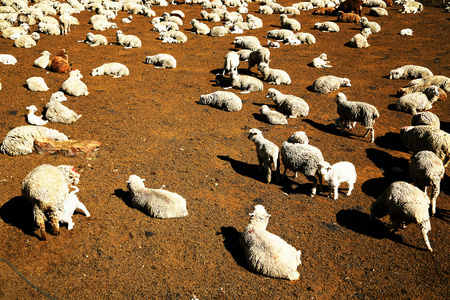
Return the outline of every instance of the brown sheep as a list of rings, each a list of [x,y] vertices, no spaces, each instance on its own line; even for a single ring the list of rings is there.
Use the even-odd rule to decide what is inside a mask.
[[[426,90],[430,85],[415,85],[413,86],[409,86],[405,88],[399,88],[397,91],[397,95],[400,96],[416,92],[422,92]],[[438,87],[439,94],[437,98],[437,101],[443,101],[447,100],[447,94],[443,89],[439,88]]]
[[[51,59],[49,65],[49,70],[60,73],[66,73],[72,70],[72,69],[68,61],[68,57],[66,52],[65,49],[61,49],[56,56]]]
[[[350,23],[360,23],[360,19],[362,19],[357,14],[351,13],[343,13],[341,10],[339,13],[338,11],[338,16],[337,21],[341,22]]]
[[[346,0],[343,2],[337,7],[336,8],[335,12],[337,13],[337,12],[341,11],[345,13],[354,12],[352,13],[358,14],[361,18],[362,0]]]
[[[324,7],[322,8],[318,8],[313,11],[312,14],[317,15],[332,15],[334,13],[335,9],[336,8],[330,7]]]

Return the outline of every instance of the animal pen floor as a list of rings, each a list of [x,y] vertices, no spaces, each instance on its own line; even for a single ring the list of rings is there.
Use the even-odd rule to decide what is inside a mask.
[[[138,35],[144,46],[138,49],[124,49],[116,45],[92,47],[80,42],[91,29],[88,21],[93,12],[84,12],[75,16],[82,22],[67,37],[42,35],[38,45],[30,49],[14,49],[12,40],[0,39],[0,52],[13,54],[19,62],[15,65],[1,65],[0,137],[12,129],[25,124],[25,107],[33,104],[41,109],[69,76],[32,67],[33,62],[45,49],[55,55],[60,48],[66,49],[72,67],[80,70],[91,94],[84,97],[70,97],[66,105],[83,116],[74,125],[46,124],[78,140],[94,139],[102,142],[98,157],[90,159],[32,154],[18,157],[0,155],[0,299],[45,299],[44,292],[58,299],[188,299],[194,295],[204,299],[449,299],[450,258],[450,180],[448,170],[442,182],[442,191],[437,202],[437,214],[431,221],[430,242],[435,252],[427,251],[418,226],[413,224],[393,235],[387,228],[388,217],[369,223],[368,216],[370,205],[393,180],[409,180],[408,165],[410,155],[399,140],[399,128],[410,124],[411,115],[392,110],[397,88],[408,85],[408,80],[388,80],[390,70],[406,64],[416,64],[430,68],[434,74],[450,76],[450,15],[441,8],[427,7],[419,14],[400,14],[398,5],[388,8],[389,17],[368,18],[381,24],[382,31],[369,37],[370,47],[364,50],[343,45],[360,30],[359,24],[340,24],[340,33],[322,33],[312,28],[316,22],[336,19],[329,16],[316,16],[305,10],[295,18],[302,23],[302,31],[311,33],[318,39],[315,45],[283,46],[271,50],[271,67],[286,70],[292,78],[292,85],[275,87],[284,93],[300,96],[310,104],[309,116],[289,120],[287,126],[273,126],[259,121],[259,107],[264,104],[275,107],[265,96],[270,85],[264,83],[264,91],[239,95],[243,101],[243,110],[233,113],[198,104],[199,95],[223,89],[215,83],[215,74],[222,71],[224,55],[234,48],[231,43],[236,35],[215,38],[191,34],[189,22],[194,18],[200,19],[200,5],[183,5],[153,8],[158,15],[178,8],[186,14],[181,30],[189,37],[185,44],[162,44],[152,29],[151,18],[136,15],[129,25],[119,21],[128,15],[121,11],[115,21],[124,33]],[[335,202],[323,195],[309,196],[311,184],[302,176],[267,185],[258,170],[254,144],[246,138],[249,128],[261,128],[265,137],[279,145],[295,131],[306,131],[312,145],[319,148],[330,163],[346,160],[356,165],[358,177],[354,192],[346,197],[346,185]],[[91,218],[75,213],[73,230],[62,227],[60,236],[49,235],[46,241],[39,240],[33,232],[33,219],[20,190],[21,181],[35,166],[46,164],[72,164],[81,174],[79,197],[91,213]],[[248,269],[238,239],[255,204],[263,204],[271,217],[268,229],[302,251],[299,281],[264,278]],[[349,99],[371,103],[379,109],[380,116],[375,125],[375,144],[363,137],[365,129],[358,125],[353,132],[341,134],[332,121],[336,116],[335,92],[321,96],[310,91],[314,79],[327,74],[350,78],[353,86],[340,89]],[[126,183],[131,173],[143,177],[147,187],[167,189],[186,197],[189,216],[181,219],[154,219],[132,207]],[[130,76],[116,79],[107,76],[91,77],[91,69],[115,60],[129,67]],[[279,28],[279,15],[259,15],[257,3],[251,3],[248,10],[264,20],[264,28],[243,33],[257,36],[264,45],[267,30]],[[177,69],[159,69],[143,63],[145,56],[166,52],[177,58]],[[437,102],[431,111],[439,116],[443,130],[450,131],[450,112],[448,102]],[[49,92],[29,92],[24,81],[31,76],[42,76],[50,88]],[[315,69],[307,65],[322,52],[328,55],[333,68]],[[110,42],[115,41],[115,29],[102,32]],[[398,35],[403,28],[412,28],[414,36]],[[238,72],[247,74],[246,63],[242,62]],[[40,289],[32,288],[15,270]],[[364,6],[363,16],[370,10]]]

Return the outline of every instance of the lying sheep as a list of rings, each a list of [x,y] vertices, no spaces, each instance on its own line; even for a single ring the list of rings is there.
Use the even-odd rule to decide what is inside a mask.
[[[300,22],[295,19],[291,18],[287,18],[289,17],[285,14],[281,14],[279,19],[280,19],[282,28],[294,31],[298,31],[301,29],[301,25]]]
[[[221,37],[227,35],[229,32],[229,28],[225,26],[215,26],[211,28],[209,35],[213,37]]]
[[[176,68],[176,64],[177,64],[176,60],[172,55],[166,54],[158,54],[151,56],[147,56],[145,60],[145,63],[155,65],[157,69],[158,68]]]
[[[431,76],[417,79],[411,80],[409,84],[410,86],[417,85],[435,85],[447,92],[450,92],[450,78],[442,75],[434,75],[436,76]]]
[[[332,197],[332,193],[334,194],[333,199],[336,200],[338,199],[338,190],[340,183],[345,182],[348,184],[348,191],[346,195],[350,196],[356,181],[357,176],[355,168],[353,164],[347,161],[343,161],[332,165],[332,166],[327,162],[323,162],[319,170],[319,174],[322,176],[323,180],[329,184],[329,197]]]
[[[41,53],[42,56],[38,58],[34,61],[33,65],[39,67],[43,69],[45,69],[49,66],[50,60],[50,52],[46,51],[45,51]]]
[[[118,27],[116,23],[104,20],[99,20],[92,23],[92,29],[98,31],[104,31],[108,29],[118,29]]]
[[[445,168],[442,162],[442,160],[437,157],[436,154],[430,151],[424,150],[416,153],[411,159],[409,166],[409,172],[411,179],[416,187],[424,191],[425,195],[427,192],[427,186],[431,186],[432,190],[431,196],[432,210],[432,215],[434,215],[436,211],[436,200],[439,195],[440,191],[440,184],[445,174]]]
[[[238,48],[244,49],[255,50],[259,48],[261,48],[261,46],[260,42],[258,38],[254,36],[239,36],[234,39],[232,43],[233,44],[235,45],[235,49]]]
[[[412,36],[413,34],[413,30],[409,28],[405,28],[407,29],[403,29],[400,31],[400,35],[408,36]]]
[[[133,35],[124,35],[122,31],[120,30],[119,30],[116,32],[117,44],[122,46],[125,48],[123,49],[139,48],[142,46],[142,42],[141,41],[137,36]]]
[[[79,199],[76,194],[79,190],[78,187],[74,186],[69,186],[75,189],[73,190],[75,191],[70,192],[67,197],[66,199],[63,203],[63,210],[59,215],[59,222],[63,224],[67,224],[67,230],[71,230],[75,224],[72,219],[73,214],[77,209],[83,211],[86,217],[89,217],[90,215],[84,204],[79,201]]]
[[[286,117],[282,114],[276,111],[272,111],[267,105],[262,105],[260,109],[261,115],[261,117],[263,121],[273,125],[285,125],[288,123]]]
[[[45,119],[53,123],[73,124],[83,115],[78,115],[77,113],[63,105],[60,101],[66,101],[67,99],[62,91],[57,91],[59,92],[53,93],[49,101],[45,107]]]
[[[172,42],[170,43],[174,43],[179,44],[184,43],[187,41],[187,37],[183,32],[179,31],[170,31],[168,32],[164,32],[160,33],[158,38],[163,40],[163,43],[169,39],[172,39]]]
[[[38,28],[39,32],[49,35],[61,35],[61,30],[58,24],[53,24],[40,22],[38,25]]]
[[[303,131],[295,131],[287,140],[287,142],[292,143],[308,144],[309,142],[309,140],[305,132]]]
[[[284,95],[279,91],[273,88],[270,88],[266,97],[272,99],[277,106],[277,109],[281,112],[286,115],[290,118],[296,118],[299,116],[307,116],[309,112],[309,106],[306,101],[299,97],[292,95]]]
[[[28,24],[24,23],[17,27],[11,27],[7,28],[2,31],[2,37],[4,38],[13,39],[13,40],[18,38],[19,36],[24,35],[28,33],[30,29]]]
[[[48,86],[47,85],[45,82],[44,78],[40,77],[31,77],[26,80],[26,84],[29,90],[31,91],[40,92],[49,90]]]
[[[17,62],[17,60],[13,55],[9,54],[0,54],[0,63],[7,65],[15,65]]]
[[[273,39],[281,41],[287,40],[290,38],[295,36],[294,32],[288,29],[275,29],[268,31],[266,35],[266,38],[271,39]]]
[[[430,201],[427,195],[418,188],[406,182],[400,181],[392,183],[378,198],[371,206],[371,212],[370,217],[371,219],[384,217],[385,215],[389,214],[394,230],[395,231],[401,228],[405,228],[408,223],[418,223],[428,249],[432,252],[432,249],[427,234],[431,229],[429,214],[428,209],[429,209]]]
[[[224,91],[218,91],[205,95],[200,96],[199,104],[209,105],[226,111],[240,111],[242,107],[242,101],[238,96],[233,93]]]
[[[247,22],[253,24],[254,29],[258,29],[263,27],[263,23],[262,19],[251,14],[247,14]]]
[[[432,85],[426,85],[416,84],[418,85],[414,85],[404,88],[399,88],[397,91],[397,95],[400,96],[409,94],[417,92],[423,92]],[[445,91],[442,88],[438,87],[438,90],[439,94],[437,98],[437,101],[443,101],[447,100],[447,95]]]
[[[427,110],[432,108],[432,104],[436,101],[439,94],[438,86],[432,85],[427,88],[424,92],[417,92],[405,95],[399,98],[396,104],[396,110],[403,111],[415,115],[418,111]]]
[[[76,172],[73,166],[64,165],[54,166],[45,164],[37,167],[28,174],[21,183],[22,196],[30,203],[33,208],[33,214],[35,222],[39,228],[39,235],[41,239],[46,240],[45,223],[48,220],[50,224],[52,234],[59,234],[59,223],[61,214],[64,210],[63,206],[69,195],[69,185],[78,185],[80,174]]]
[[[338,24],[335,23],[330,21],[325,21],[327,22],[319,22],[315,23],[314,28],[315,28],[323,32],[339,32],[340,28],[339,28]]]
[[[308,44],[314,44],[316,43],[316,39],[315,38],[312,34],[303,32],[297,32],[294,36],[294,38],[299,40],[301,43]]]
[[[351,23],[360,23],[361,17],[358,15],[354,13],[345,13],[341,11],[339,11],[337,20],[338,22]]]
[[[268,63],[262,62],[261,62],[258,67],[258,71],[261,72],[262,76],[263,76],[263,80],[267,81],[270,84],[280,85],[284,84],[287,85],[291,84],[291,79],[287,72],[283,70],[277,69],[273,69],[268,66]]]
[[[372,7],[371,9],[370,7],[369,15],[380,17],[378,16],[388,16],[388,11],[384,8],[376,7]]]
[[[371,138],[370,143],[374,142],[374,129],[375,119],[379,117],[379,113],[376,107],[370,104],[363,102],[351,101],[347,101],[346,95],[342,93],[338,93],[335,100],[337,105],[337,112],[341,121],[341,132],[345,132],[344,131],[346,127],[350,126],[350,129],[354,127],[356,122],[360,123],[367,128],[367,130],[364,136],[365,138],[371,132]]]
[[[231,73],[231,71],[233,71],[237,72],[239,64],[240,64],[239,54],[233,51],[231,51],[225,55],[224,68],[222,74],[223,77],[226,73]]]
[[[335,8],[333,7],[321,7],[314,9],[312,13],[314,15],[331,15],[335,13]]]
[[[107,45],[108,43],[106,37],[102,35],[98,34],[99,35],[94,35],[94,34],[90,32],[86,34],[86,40],[81,40],[77,42],[84,42],[88,44],[90,44],[91,47],[93,47],[101,45]]]
[[[29,111],[28,112],[26,119],[27,123],[31,125],[35,125],[40,126],[44,125],[49,122],[47,121],[42,119],[42,115],[40,116],[36,116],[34,113],[38,110],[36,106],[34,105],[32,105],[25,108]]]
[[[340,88],[341,87],[349,87],[351,86],[350,79],[346,78],[342,78],[331,75],[325,75],[327,76],[322,76],[315,80],[312,86],[314,92],[319,93],[329,93],[334,91]]]
[[[68,57],[67,53],[64,49],[60,49],[62,50],[59,50],[56,56],[50,59],[50,61],[48,67],[49,70],[60,73],[66,73],[71,71],[72,69],[68,61]]]
[[[377,7],[386,8],[387,5],[385,1],[381,0],[364,0],[363,2],[364,6],[371,7]]]
[[[312,66],[316,68],[322,68],[333,67],[327,63],[331,63],[328,61],[327,60],[327,55],[326,53],[322,53],[317,57],[312,60]]]
[[[364,28],[361,32],[352,37],[348,44],[350,47],[359,48],[366,48],[370,46],[367,40],[367,39],[370,35],[372,33],[370,28]]]
[[[411,120],[411,126],[424,125],[428,125],[436,127],[438,129],[440,129],[440,121],[438,117],[434,114],[431,112],[427,111],[425,112],[420,112],[414,115],[413,116]]]
[[[129,69],[124,65],[120,63],[116,62],[111,62],[113,63],[106,63],[101,66],[97,68],[93,69],[91,75],[93,76],[97,76],[106,75],[113,76],[113,78],[118,78],[124,76],[128,76],[129,74]]]
[[[362,17],[360,21],[362,29],[367,28],[369,28],[370,29],[372,33],[377,33],[381,31],[381,27],[378,23],[374,22],[368,22],[370,21],[366,18],[368,17]]]
[[[262,91],[264,87],[262,81],[257,78],[247,75],[240,75],[236,72],[232,71],[234,72],[231,72],[231,86],[223,89],[227,89],[232,88],[243,90],[245,91],[239,93],[246,93]]]
[[[216,13],[208,13],[207,11],[203,10],[200,12],[200,16],[201,14],[203,20],[211,22],[219,22],[221,21],[221,17]]]
[[[69,72],[69,77],[62,85],[62,89],[65,93],[76,97],[83,96],[87,96],[89,93],[86,84],[81,81],[82,75],[79,70],[76,69]]]
[[[258,12],[261,14],[273,14],[274,11],[273,10],[270,6],[266,5],[261,5],[260,7],[259,5]]]
[[[262,47],[252,51],[249,56],[248,61],[248,68],[249,72],[250,70],[254,65],[258,66],[262,63],[266,63],[268,64],[270,60],[270,50],[266,48]],[[259,69],[258,72],[259,74]]]
[[[15,47],[22,48],[31,48],[35,46],[36,46],[37,41],[40,39],[40,35],[36,32],[34,32],[30,35],[23,35],[16,39],[14,45]]]
[[[261,131],[255,128],[249,129],[249,134],[248,139],[255,143],[258,161],[259,161],[259,170],[265,169],[266,176],[266,180],[269,184],[271,182],[272,174],[273,170],[276,174],[277,182],[279,181],[279,168],[280,164],[279,157],[279,148],[272,142],[264,138]]]
[[[301,264],[301,251],[296,249],[278,236],[269,232],[266,230],[270,215],[267,213],[262,205],[256,205],[254,211],[250,215],[250,221],[244,230],[239,240],[240,244],[245,252],[245,256],[250,267],[256,272],[268,277],[280,278],[292,280],[298,280],[300,275],[296,268]]]
[[[166,218],[175,218],[186,217],[188,213],[186,206],[186,200],[181,196],[175,193],[161,189],[152,189],[146,188],[143,182],[145,180],[136,175],[131,175],[127,183],[128,188],[132,197],[132,202],[133,206],[143,211],[152,217],[165,219]]]
[[[396,79],[419,78],[423,78],[431,76],[433,76],[433,74],[428,68],[420,66],[414,65],[404,65],[404,66],[391,70],[389,74],[389,79]]]
[[[204,23],[202,23],[195,19],[192,19],[190,23],[192,27],[191,30],[192,33],[197,34],[204,35],[208,35],[210,32],[210,28]]]

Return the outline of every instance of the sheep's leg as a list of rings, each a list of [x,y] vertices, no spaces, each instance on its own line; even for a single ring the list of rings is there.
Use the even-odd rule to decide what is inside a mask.
[[[432,252],[433,250],[431,247],[427,233],[429,232],[431,227],[430,225],[430,221],[428,220],[423,223],[425,224],[419,223],[419,228],[420,226],[421,230],[425,243],[426,244],[429,251]]]
[[[440,183],[439,183],[432,186],[432,215],[435,215],[436,209],[436,201],[438,196],[440,192]]]
[[[348,191],[346,195],[349,196],[350,196],[352,191],[354,187],[354,183],[353,182],[349,182],[348,185]]]
[[[83,203],[79,202],[76,208],[77,209],[81,210],[82,211],[83,211],[87,218],[88,217],[90,216],[90,214]]]
[[[276,178],[278,184],[280,180],[279,176],[280,178],[280,159],[278,156],[276,163],[274,163],[274,167],[276,174]]]
[[[266,173],[266,177],[267,183],[270,183],[271,181],[271,177],[272,171],[270,167],[270,164],[266,164],[265,167]]]
[[[35,221],[35,222],[39,228],[39,232],[38,235],[42,240],[46,240],[45,223],[46,218],[43,212],[35,205],[33,208],[33,213]]]
[[[49,215],[49,220],[51,227],[51,233],[55,235],[59,235],[59,228],[60,230],[59,223],[59,216],[57,211],[51,211]]]
[[[338,198],[338,191],[339,185],[335,185],[333,186],[334,198],[332,199],[337,200]],[[330,189],[331,191],[331,188]]]
[[[317,188],[318,184],[318,181],[316,177],[314,176],[307,176],[305,175],[307,179],[313,182],[313,184],[310,196],[313,197],[316,195]]]

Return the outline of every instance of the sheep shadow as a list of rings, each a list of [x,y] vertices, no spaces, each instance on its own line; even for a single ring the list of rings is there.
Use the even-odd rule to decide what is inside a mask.
[[[368,196],[372,197],[374,201],[380,196],[383,191],[387,189],[387,188],[392,182],[396,181],[395,179],[387,177],[381,177],[379,178],[373,178],[366,181],[362,183],[361,188],[362,192]]]
[[[310,119],[303,119],[302,121],[306,123],[323,132],[324,132],[337,136],[342,136],[349,137],[352,135],[351,134],[347,132],[341,133],[340,129],[336,127],[334,123],[328,124],[325,125],[325,124],[318,123]]]
[[[225,161],[229,162],[233,170],[237,173],[242,176],[248,177],[258,181],[264,182],[264,178],[265,178],[259,171],[259,166],[257,165],[253,165],[249,164],[233,159],[228,156],[219,155],[218,158],[224,161]]]
[[[437,207],[436,208],[436,212],[434,216],[436,218],[448,223],[450,223],[450,212],[449,210],[441,209]],[[436,206],[440,205],[439,204],[439,202],[437,202]]]
[[[405,147],[401,141],[400,134],[398,133],[391,132],[387,132],[384,136],[380,136],[375,139],[375,144],[378,146],[382,148],[404,152],[409,152],[409,150]]]
[[[312,187],[312,182],[311,182],[304,176],[300,173],[297,178],[292,177],[294,176],[293,174],[291,179],[287,176],[282,175],[284,174],[280,174],[280,183],[282,192],[289,194],[302,194],[310,196]],[[300,180],[305,181],[301,183],[295,180]],[[317,192],[318,196],[320,194],[318,190]],[[319,189],[319,187],[316,188]]]
[[[18,196],[11,199],[4,204],[0,208],[0,219],[4,222],[13,226],[19,229],[26,234],[30,236],[34,236],[39,237],[34,231],[35,228],[33,212],[31,206],[23,196]]]
[[[367,148],[366,151],[367,156],[375,165],[377,167],[382,170],[385,177],[390,177],[397,180],[408,181],[410,180],[409,175],[409,160],[402,158],[395,157],[388,153],[374,148]]]
[[[232,256],[238,265],[250,271],[249,267],[246,260],[244,250],[241,246],[239,240],[241,233],[237,231],[234,227],[229,226],[229,227],[222,226],[220,229],[220,232],[217,232],[216,235],[222,235],[224,239],[223,243],[224,243],[225,248]]]
[[[132,197],[130,193],[131,192],[125,191],[122,189],[115,189],[113,195],[114,195],[123,201],[127,206],[131,208],[135,208],[132,203]]]
[[[450,122],[440,121],[440,129],[446,132],[450,132]]]

